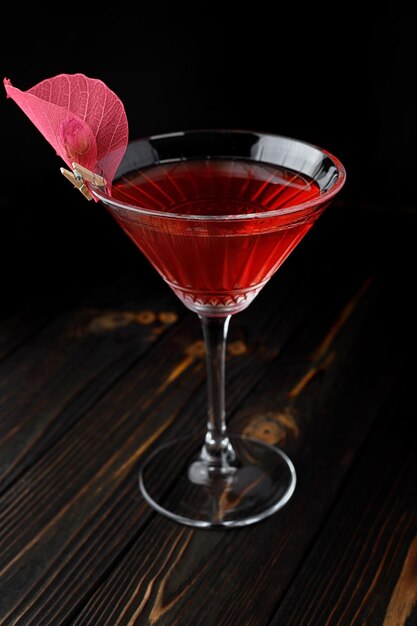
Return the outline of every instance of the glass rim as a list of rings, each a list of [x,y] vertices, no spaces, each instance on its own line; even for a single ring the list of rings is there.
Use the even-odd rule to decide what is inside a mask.
[[[301,212],[308,209],[312,210],[330,200],[338,193],[345,183],[346,179],[346,171],[340,160],[328,151],[312,143],[283,135],[271,133],[237,129],[196,129],[158,134],[139,138],[129,141],[129,145],[139,141],[148,141],[179,137],[194,133],[207,133],[220,134],[224,133],[249,134],[255,134],[261,138],[267,138],[282,139],[304,145],[317,150],[330,159],[335,167],[338,175],[334,184],[320,195],[309,200],[287,207],[283,207],[275,210],[255,213],[215,215],[173,213],[137,206],[115,199],[96,185],[89,183],[89,188],[94,197],[104,203],[113,207],[144,215],[180,220],[195,221],[232,221],[250,219],[267,219]],[[190,159],[172,158],[156,162],[154,166],[197,159]],[[240,160],[247,160],[248,162],[268,164],[272,166],[277,165],[269,162],[241,157]],[[239,157],[233,157],[233,160],[239,160]]]

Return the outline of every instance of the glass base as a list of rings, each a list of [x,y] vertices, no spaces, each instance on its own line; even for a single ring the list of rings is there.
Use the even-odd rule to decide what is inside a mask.
[[[247,308],[261,290],[267,283],[269,278],[257,284],[253,284],[244,289],[230,289],[226,292],[200,291],[196,289],[192,290],[184,288],[164,278],[165,281],[171,288],[187,308],[200,315],[211,317],[224,317],[235,314],[242,311]]]
[[[230,442],[235,453],[234,461],[218,466],[210,465],[202,453],[202,437],[179,438],[160,447],[146,459],[140,470],[139,481],[141,492],[152,507],[162,514],[178,522],[191,526],[203,528],[229,528],[249,525],[261,520],[276,512],[287,503],[294,491],[296,483],[296,476],[294,466],[286,454],[279,449],[261,441],[248,437],[230,436]]]

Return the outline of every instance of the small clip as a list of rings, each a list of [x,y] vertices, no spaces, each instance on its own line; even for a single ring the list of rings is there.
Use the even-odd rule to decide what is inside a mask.
[[[77,163],[73,162],[72,164],[74,175],[77,180],[81,179],[82,180],[87,181],[99,187],[105,187],[107,183],[105,179],[99,175],[91,171]]]
[[[72,183],[84,196],[89,201],[93,199],[93,197],[85,184],[84,179],[80,176],[76,177],[74,173],[62,167],[61,166],[60,170],[64,177]]]

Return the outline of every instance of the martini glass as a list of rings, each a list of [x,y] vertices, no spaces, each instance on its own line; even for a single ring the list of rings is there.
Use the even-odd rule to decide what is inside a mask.
[[[154,509],[178,522],[202,528],[237,527],[254,523],[274,513],[288,501],[295,489],[296,475],[292,462],[282,450],[256,439],[228,432],[225,415],[225,344],[230,317],[247,307],[307,232],[345,182],[345,172],[341,163],[326,151],[298,140],[254,132],[209,130],[174,133],[131,142],[111,187],[104,189],[91,185],[91,192],[100,200],[186,306],[200,316],[205,343],[208,393],[208,417],[205,437],[185,436],[160,446],[143,461],[140,470],[139,481],[142,494]]]

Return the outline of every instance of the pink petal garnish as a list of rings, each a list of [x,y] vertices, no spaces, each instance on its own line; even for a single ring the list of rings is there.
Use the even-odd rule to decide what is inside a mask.
[[[102,175],[110,184],[124,154],[128,141],[128,125],[123,103],[102,81],[89,78],[81,74],[62,74],[52,78],[44,80],[25,92],[13,87],[8,79],[3,79],[7,95],[15,101],[54,148],[59,156],[71,167],[73,160],[93,171]]]

